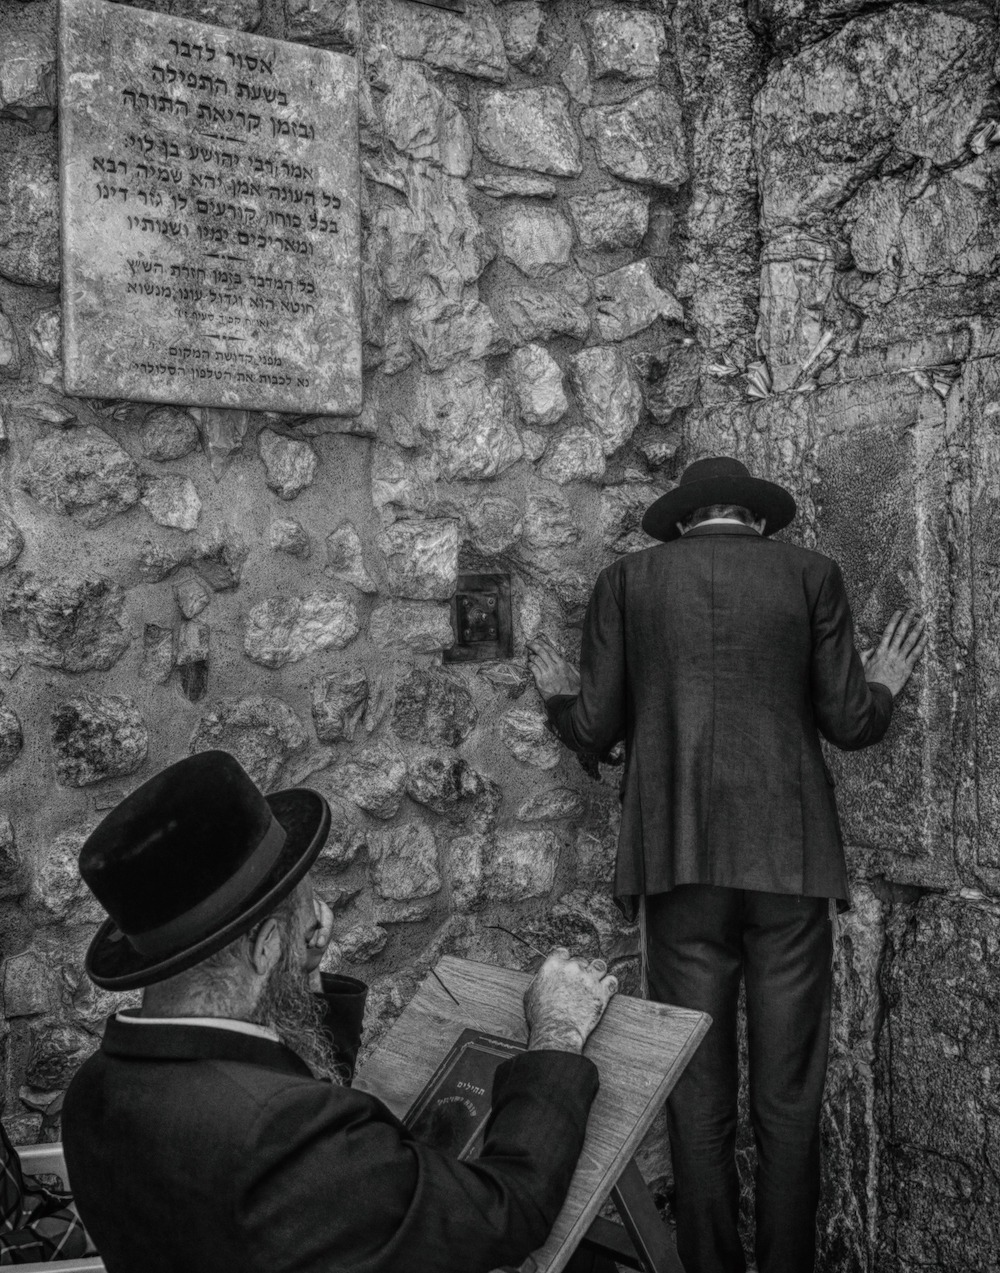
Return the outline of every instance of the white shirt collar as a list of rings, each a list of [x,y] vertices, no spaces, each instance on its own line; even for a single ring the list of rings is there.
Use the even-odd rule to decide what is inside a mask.
[[[130,1024],[171,1025],[198,1026],[222,1029],[243,1034],[262,1038],[280,1044],[280,1038],[276,1031],[257,1024],[235,1019],[208,1017],[178,1017],[156,1018],[134,1015],[134,1010],[126,1010],[116,1013],[116,1021]]]
[[[756,528],[748,525],[740,519],[728,517],[719,517],[715,518],[707,519],[696,524],[697,527],[714,524],[731,524],[743,526],[757,533]],[[692,531],[695,527],[690,527]]]

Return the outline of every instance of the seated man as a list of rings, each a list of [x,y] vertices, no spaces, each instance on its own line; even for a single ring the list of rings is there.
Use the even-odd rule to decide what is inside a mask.
[[[565,1198],[598,1082],[595,1066],[579,1054],[617,985],[599,960],[587,965],[559,951],[548,959],[525,996],[530,1048],[496,1072],[492,1117],[481,1158],[465,1164],[420,1145],[379,1100],[343,1086],[341,1076],[358,1042],[345,1034],[344,999],[317,970],[330,934],[331,912],[315,902],[306,875],[328,835],[330,811],[319,793],[300,788],[263,797],[236,761],[222,751],[182,759],[147,782],[107,816],[82,847],[80,873],[110,915],[87,952],[87,970],[97,985],[110,989],[145,987],[142,1009],[109,1018],[102,1046],[73,1079],[63,1109],[64,1152],[79,1212],[111,1273],[480,1273],[521,1262],[544,1241]],[[347,1011],[357,1022],[359,998],[347,985]]]

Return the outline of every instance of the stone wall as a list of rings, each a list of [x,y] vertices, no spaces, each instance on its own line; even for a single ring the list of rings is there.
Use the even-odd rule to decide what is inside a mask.
[[[0,416],[2,420],[0,933],[4,1120],[18,1140],[57,1134],[51,1109],[117,1000],[88,986],[80,962],[98,915],[74,871],[85,833],[133,785],[191,748],[229,747],[267,789],[307,780],[334,802],[335,826],[318,875],[339,922],[333,961],[371,981],[370,1038],[389,1025],[441,950],[522,966],[554,938],[614,960],[634,986],[637,937],[608,904],[619,770],[586,770],[551,741],[524,668],[523,641],[544,630],[573,656],[591,582],[616,554],[644,546],[640,513],[692,458],[725,450],[793,488],[802,512],[791,534],[842,561],[863,641],[898,603],[918,603],[931,618],[932,646],[884,745],[865,756],[833,756],[855,884],[854,909],[842,919],[827,1117],[821,1266],[841,1271],[996,1270],[1000,1200],[997,956],[1000,928],[997,644],[995,533],[999,333],[997,13],[984,6],[709,0],[632,4],[469,0],[465,16],[397,0],[153,0],[147,7],[353,52],[362,63],[365,409],[360,419],[306,419],[67,398],[60,383],[52,0],[0,0]],[[441,665],[457,571],[508,571],[512,581],[516,655],[509,664]],[[643,1168],[668,1200],[669,1160],[660,1128],[644,1149]],[[753,1141],[744,1127],[740,1161],[749,1180]]]

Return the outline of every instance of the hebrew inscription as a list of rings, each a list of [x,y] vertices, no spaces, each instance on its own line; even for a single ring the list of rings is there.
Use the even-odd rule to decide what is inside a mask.
[[[354,58],[93,0],[63,0],[60,19],[60,130],[62,201],[64,366],[67,391],[89,396],[302,413],[353,415],[361,410],[359,191],[356,66]]]

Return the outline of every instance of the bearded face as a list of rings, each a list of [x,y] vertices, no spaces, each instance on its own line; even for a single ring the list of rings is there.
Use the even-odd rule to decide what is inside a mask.
[[[282,950],[280,958],[268,974],[262,991],[251,1017],[252,1022],[275,1030],[284,1044],[298,1055],[309,1067],[316,1078],[327,1080],[338,1085],[344,1082],[343,1066],[337,1061],[332,1039],[323,1027],[323,1009],[320,1000],[310,992],[303,960],[296,953],[304,948],[297,918],[291,915],[282,925]]]

